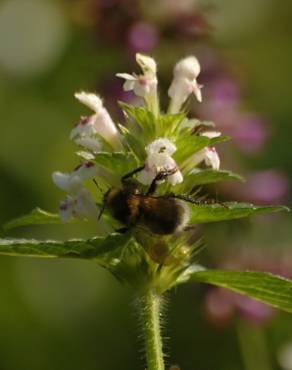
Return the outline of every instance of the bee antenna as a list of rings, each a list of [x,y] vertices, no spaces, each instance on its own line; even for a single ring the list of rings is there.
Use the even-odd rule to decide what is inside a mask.
[[[111,189],[109,189],[104,195],[104,200],[98,216],[98,219],[99,221],[101,217],[104,212],[105,208],[106,208],[107,198],[109,193]]]

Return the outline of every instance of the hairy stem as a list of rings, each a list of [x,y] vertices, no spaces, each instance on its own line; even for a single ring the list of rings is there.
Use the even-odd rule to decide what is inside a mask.
[[[139,301],[140,307],[140,314],[142,322],[144,338],[145,346],[145,351],[148,369],[149,370],[165,370],[163,355],[161,334],[160,331],[161,305],[162,297],[154,292],[150,291],[145,294]]]

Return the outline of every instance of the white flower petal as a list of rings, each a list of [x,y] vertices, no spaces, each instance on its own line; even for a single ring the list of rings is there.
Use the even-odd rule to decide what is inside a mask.
[[[62,190],[63,190],[67,192],[69,191],[71,184],[71,174],[67,173],[64,173],[57,171],[52,174],[52,177],[54,184]]]
[[[120,78],[122,78],[126,80],[132,81],[136,81],[137,79],[137,77],[133,75],[126,73],[117,73],[116,76]]]
[[[96,134],[96,130],[94,124],[94,119],[91,118],[94,116],[89,116],[91,117],[82,117],[81,121],[72,129],[70,135],[70,139],[74,139],[77,136],[90,136]]]
[[[174,186],[175,185],[183,182],[183,176],[182,174],[179,170],[177,171],[172,175],[170,175],[167,179],[170,184]]]
[[[192,163],[193,167],[204,161],[206,165],[211,167],[215,170],[219,170],[220,166],[220,159],[215,147],[208,147],[199,151],[194,154],[188,159],[188,163]],[[194,171],[193,169],[192,172]]]
[[[77,198],[76,201],[75,209],[74,209],[76,216],[83,218],[83,217],[91,219],[97,219],[98,217],[98,208],[93,199],[90,193],[87,189],[84,188],[80,193]]]
[[[196,57],[190,56],[182,60],[177,63],[174,69],[174,77],[172,82],[168,91],[168,95],[172,98],[169,111],[172,113],[176,113],[180,111],[182,105],[187,99],[191,93],[195,93],[194,94],[199,102],[203,101],[202,100],[201,87],[197,82],[197,78],[200,72],[200,65]]]
[[[206,153],[206,155],[205,162],[207,166],[211,166],[214,170],[219,170],[220,166],[220,159],[218,154],[215,148],[213,147],[208,147]]]
[[[159,138],[150,144],[146,147],[147,157],[145,162],[145,166],[144,170],[139,173],[138,177],[138,181],[146,185],[151,183],[157,174],[164,171],[174,171],[173,175],[169,175],[166,179],[160,182],[169,181],[173,185],[174,185],[183,181],[183,177],[181,173],[178,169],[175,160],[171,156],[176,150],[176,146],[172,142],[165,138]]]
[[[180,78],[174,78],[172,82],[168,91],[168,95],[173,99],[176,99],[183,102],[184,103],[192,91],[192,87],[190,81],[184,77]]]
[[[137,82],[138,78],[137,76],[125,73],[119,73],[115,75],[117,76],[117,77],[125,79],[125,82],[123,86],[123,90],[125,91],[129,91],[134,90],[136,82]]]
[[[86,137],[82,137],[75,139],[75,143],[78,145],[83,147],[94,152],[98,152],[101,151],[101,146],[102,148],[100,141],[96,138],[92,137],[88,137],[84,136]]]
[[[177,148],[176,147],[169,139],[165,138],[159,138],[154,141],[147,146],[146,149],[147,154],[150,155],[156,153],[164,153],[164,152],[170,155],[171,155],[175,152]]]
[[[202,102],[202,86],[197,83],[197,81],[195,81],[193,88],[193,92],[196,98],[199,102]]]
[[[123,90],[127,92],[130,91],[134,90],[136,82],[135,80],[126,80],[124,84],[123,85]]]
[[[168,154],[166,153],[153,153],[148,156],[146,162],[146,166],[150,168],[153,171],[157,173],[163,171],[173,170],[177,168],[177,165],[173,158]]]
[[[105,108],[102,108],[98,113],[93,116],[94,118],[94,125],[96,132],[100,135],[105,138],[106,141],[114,145],[121,141],[120,140],[119,134],[116,126],[112,120],[108,112]]]
[[[143,98],[147,96],[150,92],[151,82],[139,77],[139,79],[134,83],[133,88],[135,95]]]
[[[176,65],[174,69],[174,76],[179,78],[184,77],[190,80],[193,80],[197,78],[200,73],[201,67],[200,69],[200,64],[198,60],[195,56],[189,56],[179,61]]]
[[[97,168],[95,164],[93,162],[89,161],[85,161],[80,165],[73,171],[71,176],[72,176],[73,179],[76,176],[78,176],[82,182],[94,178],[97,174]]]
[[[150,77],[156,77],[157,66],[155,60],[149,56],[138,53],[136,55],[136,62],[138,63],[142,70],[144,75]]]
[[[125,73],[119,73],[115,75],[126,80],[123,86],[124,91],[129,91],[133,90],[136,96],[138,96],[147,99],[148,103],[151,102],[152,105],[156,106],[157,102],[157,93],[156,89],[157,85],[156,68],[156,63],[153,58],[138,53],[136,56],[136,60],[143,72],[143,74],[139,75],[132,74],[132,75]]]
[[[139,182],[145,185],[150,185],[154,179],[156,175],[156,173],[151,171],[151,170],[144,169],[138,174],[137,179]]]
[[[61,201],[59,208],[60,217],[62,222],[64,223],[68,221],[72,217],[74,209],[74,200],[70,197],[69,196],[64,199],[66,200]]]
[[[210,139],[215,138],[221,136],[221,132],[217,131],[206,131],[201,134],[201,136],[204,136],[210,138]]]
[[[70,195],[75,196],[83,189],[83,182],[96,176],[97,172],[97,167],[91,162],[85,161],[72,172],[70,173],[54,172],[52,175],[52,179],[56,186],[70,194]]]
[[[101,98],[97,95],[93,93],[80,92],[74,94],[75,98],[79,100],[82,103],[94,111],[97,112],[103,107],[103,104]]]

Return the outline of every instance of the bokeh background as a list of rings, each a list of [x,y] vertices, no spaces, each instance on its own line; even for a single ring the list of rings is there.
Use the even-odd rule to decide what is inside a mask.
[[[196,54],[201,63],[204,102],[200,105],[192,101],[189,107],[193,115],[215,121],[221,131],[232,136],[233,141],[219,147],[223,167],[242,173],[248,178],[245,184],[228,183],[209,190],[212,195],[224,199],[251,201],[261,204],[278,203],[291,204],[292,90],[292,3],[288,0],[146,0],[0,0],[0,224],[27,212],[36,206],[55,212],[63,195],[51,182],[51,173],[56,170],[69,171],[78,162],[67,134],[85,110],[73,99],[73,93],[82,89],[97,91],[105,98],[106,106],[118,121],[122,117],[115,103],[117,99],[131,101],[133,97],[123,93],[115,73],[135,71],[134,57],[135,51],[144,51],[154,56],[159,63],[160,85],[165,98],[174,62],[188,54]],[[134,298],[131,291],[121,286],[106,272],[92,263],[72,260],[39,260],[1,256],[0,264],[0,370],[124,370],[144,368]],[[272,310],[253,301],[216,289],[188,284],[168,294],[168,315],[165,333],[169,364],[179,364],[183,370],[292,370],[292,316]],[[214,267],[248,268],[274,272],[292,277],[292,239],[291,216],[284,214],[204,227],[208,247],[198,261]],[[92,237],[95,233],[93,226],[81,224],[34,227],[14,231],[10,236],[46,238]]]

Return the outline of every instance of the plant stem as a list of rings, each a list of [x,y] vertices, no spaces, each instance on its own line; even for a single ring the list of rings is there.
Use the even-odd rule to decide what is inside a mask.
[[[245,369],[248,370],[254,370],[256,366],[257,370],[272,370],[271,362],[269,356],[268,349],[267,351],[266,344],[264,334],[262,328],[249,326],[244,322],[239,320],[237,324],[237,331],[239,342],[240,347]]]
[[[140,313],[142,322],[144,338],[145,346],[145,351],[148,368],[148,370],[165,370],[163,355],[161,334],[160,331],[161,307],[162,296],[152,291],[148,291],[140,300]]]

